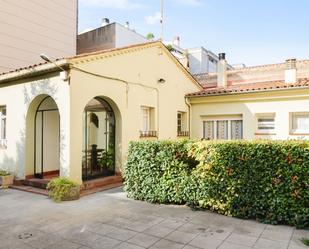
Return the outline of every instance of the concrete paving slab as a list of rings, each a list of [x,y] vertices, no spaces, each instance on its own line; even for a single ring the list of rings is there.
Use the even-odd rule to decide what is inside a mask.
[[[300,238],[309,237],[309,231],[299,230],[289,226],[277,226],[261,224],[255,221],[245,220],[228,217],[206,211],[194,211],[185,206],[163,205],[155,205],[144,202],[128,199],[122,189],[118,188],[88,196],[73,202],[56,203],[43,196],[10,189],[0,190],[0,249],[30,249],[37,248],[58,249],[127,248],[131,249],[150,248],[174,249],[183,248],[189,249],[202,248],[238,248],[243,249],[247,248],[274,249],[302,249],[307,248],[300,242]]]

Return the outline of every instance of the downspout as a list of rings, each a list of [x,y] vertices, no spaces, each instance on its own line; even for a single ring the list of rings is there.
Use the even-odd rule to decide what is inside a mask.
[[[189,120],[188,124],[189,136],[189,140],[191,137],[191,107],[192,107],[190,103],[188,98],[185,96],[185,102],[188,107],[188,120]]]

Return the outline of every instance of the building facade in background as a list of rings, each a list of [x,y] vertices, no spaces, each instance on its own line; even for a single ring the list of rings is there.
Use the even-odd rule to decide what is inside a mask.
[[[180,37],[176,36],[173,41],[165,41],[163,42],[169,49],[172,54],[189,70],[191,74],[195,75],[212,73],[216,73],[219,60],[219,58],[216,54],[211,51],[206,49],[203,47],[190,48],[186,49],[181,47],[180,42]],[[233,67],[231,65],[227,64],[227,69],[232,69]]]
[[[84,31],[79,34],[77,38],[77,54],[87,53],[96,51],[122,47],[137,44],[144,43],[148,41],[144,36],[138,33],[131,29],[128,22],[124,25],[120,24],[116,22],[110,23],[109,18],[103,18],[102,22],[101,27],[95,29],[89,30]]]
[[[77,0],[50,0],[46,1],[34,0],[0,0],[0,73],[15,70],[13,69],[24,67],[33,64],[41,62],[40,55],[43,52],[52,58],[56,58],[68,56],[76,54],[77,18]]]

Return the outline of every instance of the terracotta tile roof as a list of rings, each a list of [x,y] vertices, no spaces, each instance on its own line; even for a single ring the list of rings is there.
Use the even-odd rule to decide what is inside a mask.
[[[185,95],[188,97],[202,97],[206,96],[227,95],[243,93],[259,92],[268,91],[287,89],[304,88],[302,87],[309,88],[309,78],[301,78],[303,79],[298,79],[296,83],[294,84],[288,84],[283,81],[271,81],[260,83],[242,84],[229,86],[227,87],[212,87],[206,88],[201,91],[192,93]]]
[[[23,70],[32,69],[37,67],[38,66],[44,65],[50,63],[48,62],[42,62],[34,64],[19,68],[8,71],[7,71],[0,73],[0,77],[2,75],[4,75],[12,73],[19,72]],[[54,60],[56,62],[61,60],[65,58],[58,58]]]

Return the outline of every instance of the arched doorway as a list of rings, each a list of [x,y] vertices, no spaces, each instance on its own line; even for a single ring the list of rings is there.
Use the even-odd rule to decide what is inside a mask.
[[[60,117],[58,107],[53,98],[49,96],[45,96],[38,105],[35,115],[34,119],[34,176],[37,178],[44,178],[45,175],[52,175],[59,174],[60,162]]]
[[[110,176],[115,174],[115,141],[116,121],[114,111],[108,102],[101,98],[97,97],[89,102],[84,109],[83,122],[83,151],[82,174],[83,180],[86,180],[101,177]]]

